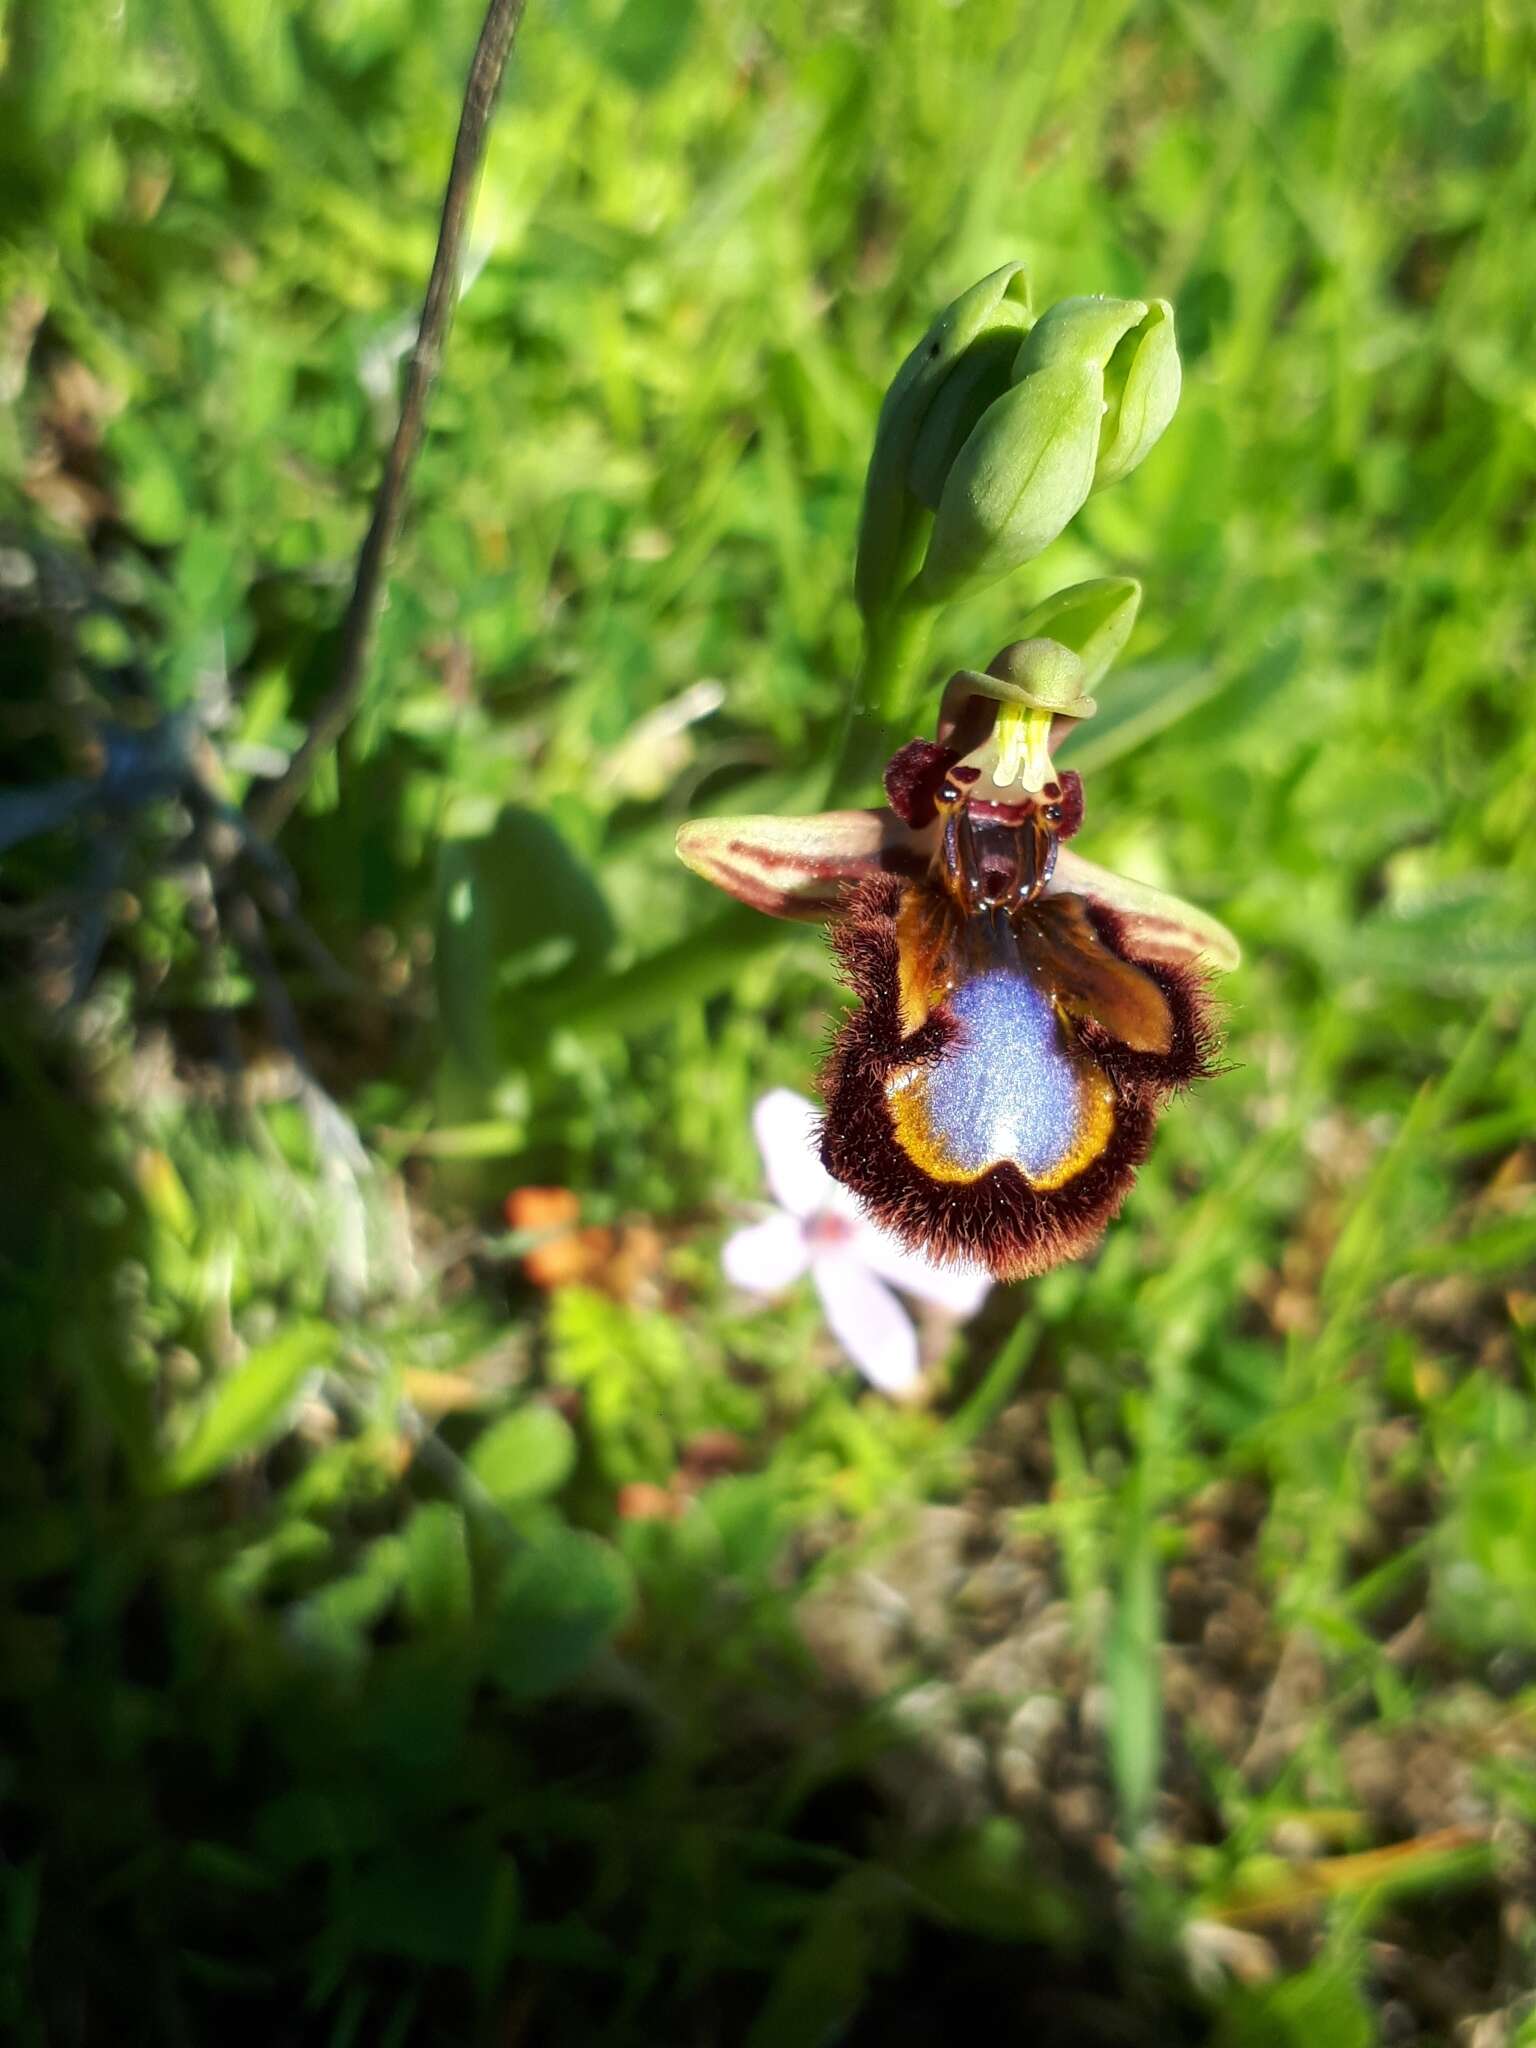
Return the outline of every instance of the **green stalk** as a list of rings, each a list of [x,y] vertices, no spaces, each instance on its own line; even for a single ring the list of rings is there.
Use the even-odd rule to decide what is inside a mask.
[[[921,674],[938,608],[901,600],[866,621],[864,655],[855,683],[851,688],[829,791],[832,800],[872,802],[877,798],[881,772],[892,754],[915,734],[910,728],[917,711]]]

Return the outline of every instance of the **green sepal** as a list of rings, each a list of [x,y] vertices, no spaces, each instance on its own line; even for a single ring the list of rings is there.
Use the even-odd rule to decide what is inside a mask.
[[[1045,636],[1072,650],[1083,664],[1082,690],[1089,694],[1121,652],[1133,629],[1141,598],[1141,585],[1133,578],[1117,577],[1090,580],[1058,591],[1033,608],[1021,623],[1020,637],[1029,640]]]

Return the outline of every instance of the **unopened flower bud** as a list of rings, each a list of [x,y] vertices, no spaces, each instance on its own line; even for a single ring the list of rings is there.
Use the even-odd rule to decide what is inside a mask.
[[[1018,345],[1030,326],[1028,288],[1021,263],[1009,263],[967,290],[940,314],[897,372],[883,403],[867,477],[855,579],[857,602],[868,617],[884,609],[900,596],[920,562],[929,512],[937,503],[946,469],[976,422],[1007,384]]]
[[[1018,351],[1019,329],[1009,326],[981,334],[940,389],[926,415],[916,440],[907,474],[908,489],[928,510],[936,512],[948,470],[973,429],[997,398],[1009,388]]]
[[[1181,370],[1171,305],[1165,300],[1152,301],[1143,319],[1119,341],[1104,374],[1106,407],[1094,480],[1095,491],[1119,480],[1139,464],[1161,436],[1173,417],[1181,391]]]
[[[960,447],[947,440],[940,460],[937,427],[932,436],[934,460],[923,466],[920,482],[925,493],[940,485],[934,526],[914,596],[933,605],[989,584],[1038,554],[1059,534],[1094,490],[1130,471],[1151,447],[1172,416],[1180,384],[1170,308],[1163,302],[1081,296],[1053,305],[1024,336],[1012,367],[1012,383],[986,409]],[[974,375],[977,394],[988,388],[980,357]]]
[[[961,448],[945,480],[925,561],[913,593],[922,601],[936,604],[990,584],[1040,553],[1062,530],[1086,500],[1092,486],[1103,407],[1102,374],[1095,366],[1062,363],[1030,374],[995,401]]]
[[[1054,303],[1032,329],[1020,347],[1015,374],[1020,379],[1056,365],[1091,366],[1102,375],[1122,338],[1141,321],[1149,309],[1144,302],[1101,296],[1078,296]]]

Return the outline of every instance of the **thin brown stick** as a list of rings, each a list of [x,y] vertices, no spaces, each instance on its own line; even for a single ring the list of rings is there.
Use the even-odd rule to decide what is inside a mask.
[[[302,796],[321,757],[341,739],[359,704],[385,592],[388,560],[401,523],[411,469],[421,444],[430,389],[440,365],[458,291],[463,241],[494,106],[524,10],[525,0],[490,0],[470,67],[460,122],[446,188],[436,252],[407,373],[398,423],[375,498],[373,515],[361,547],[334,680],[311,719],[307,733],[281,776],[252,795],[247,812],[254,829],[269,837],[283,825]]]

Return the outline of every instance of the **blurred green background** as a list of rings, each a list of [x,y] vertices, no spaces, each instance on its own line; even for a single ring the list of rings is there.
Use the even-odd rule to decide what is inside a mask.
[[[1536,1144],[1536,724],[1532,718],[1536,135],[1530,17],[1514,3],[876,0],[529,0],[474,219],[470,268],[360,718],[263,865],[209,875],[232,811],[298,740],[325,685],[425,280],[478,9],[467,0],[12,0],[0,18],[0,732],[7,760],[0,932],[11,987],[0,1020],[10,1164],[0,1202],[0,2032],[19,2043],[203,2043],[248,2024],[270,2043],[930,2043],[954,2038],[963,2004],[1003,2041],[1507,2047],[1536,2040]],[[763,1193],[748,1115],[767,1086],[807,1088],[838,1000],[820,939],[725,910],[670,854],[685,815],[788,805],[833,735],[859,643],[849,586],[861,478],[882,387],[938,305],[1016,255],[1037,293],[1159,293],[1176,303],[1187,385],[1167,439],[1031,569],[945,620],[932,671],[983,663],[1035,597],[1091,574],[1143,579],[1142,622],[1073,758],[1090,785],[1086,852],[1200,901],[1240,934],[1227,1074],[1172,1110],[1128,1210],[1092,1260],[996,1295],[906,1409],[862,1390],[801,1290],[765,1311],[726,1288],[718,1245]]]

